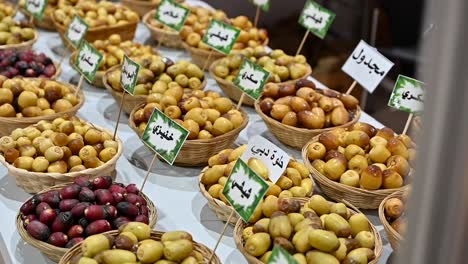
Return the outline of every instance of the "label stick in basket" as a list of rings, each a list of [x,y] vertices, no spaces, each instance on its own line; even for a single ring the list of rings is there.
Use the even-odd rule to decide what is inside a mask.
[[[342,70],[355,80],[346,93],[350,94],[357,82],[367,90],[372,93],[394,65],[391,61],[381,54],[374,48],[362,40],[361,40],[351,55],[342,67]]]
[[[172,165],[176,159],[190,132],[167,116],[157,108],[155,108],[152,113],[149,119],[146,127],[142,135],[142,139],[145,144],[156,153],[152,161],[140,190],[142,190],[149,175],[153,164],[157,156],[158,155],[168,163]]]
[[[266,139],[258,135],[257,135],[249,139],[248,144],[246,149],[241,157],[242,160],[246,162],[251,158],[255,158],[261,161],[268,169],[269,173],[268,178],[275,184],[282,175],[286,169],[288,165],[290,160],[290,156],[284,151],[274,144]]]
[[[399,75],[390,98],[388,105],[401,111],[408,112],[409,116],[402,134],[406,134],[407,131],[411,123],[413,115],[416,113],[419,113],[423,111],[424,103],[424,83],[415,79],[403,75]]]
[[[115,139],[117,132],[118,127],[125,97],[127,92],[133,96],[134,94],[135,87],[137,83],[140,66],[139,64],[132,60],[125,54],[124,59],[122,64],[121,73],[120,84],[123,89],[122,94],[119,110],[113,137],[115,141]]]
[[[222,193],[233,208],[233,210],[228,218],[223,230],[217,242],[209,261],[210,262],[223,236],[225,231],[231,220],[235,211],[245,222],[248,222],[257,207],[262,201],[270,186],[248,166],[242,159],[238,159],[235,164],[227,180]]]
[[[244,59],[240,67],[237,75],[235,79],[234,78],[234,83],[243,93],[239,101],[237,109],[239,109],[243,102],[244,94],[246,94],[252,98],[252,99],[257,100],[261,95],[264,87],[270,75],[271,74],[260,66],[254,63],[247,59]]]
[[[256,13],[254,21],[254,27],[257,27],[259,19],[260,14],[260,10],[261,8],[264,12],[268,12],[270,7],[270,0],[252,0],[252,3],[257,6]]]

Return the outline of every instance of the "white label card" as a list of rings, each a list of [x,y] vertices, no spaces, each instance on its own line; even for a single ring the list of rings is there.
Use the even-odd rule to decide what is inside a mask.
[[[381,54],[373,47],[361,40],[351,55],[342,67],[342,70],[349,75],[356,81],[371,93],[372,93],[394,65],[393,63]]]
[[[397,109],[410,113],[417,113],[423,111],[424,103],[424,83],[415,79],[405,76],[399,75],[394,87],[392,94],[389,101],[388,105]]]
[[[266,139],[257,135],[249,139],[248,144],[246,149],[241,157],[246,163],[251,158],[256,158],[263,162],[269,171],[269,178],[274,184],[282,176],[287,167],[290,160],[290,156],[284,151],[274,144]]]
[[[65,33],[65,37],[71,42],[74,47],[79,47],[82,39],[84,38],[88,29],[88,26],[85,21],[80,18],[79,16],[75,15],[70,23],[68,28],[66,32]]]

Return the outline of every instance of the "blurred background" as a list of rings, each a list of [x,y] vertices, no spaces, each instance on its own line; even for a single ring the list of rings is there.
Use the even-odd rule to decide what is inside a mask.
[[[398,132],[402,131],[408,116],[406,113],[388,107],[387,103],[398,74],[416,78],[416,67],[421,30],[431,32],[431,25],[422,25],[424,6],[424,0],[413,0],[409,1],[399,0],[388,1],[382,0],[336,0],[332,1],[318,0],[316,2],[338,14],[324,41],[310,34],[304,46],[302,53],[313,67],[313,76],[330,88],[345,92],[352,82],[351,78],[341,71],[341,67],[361,38],[370,44],[372,40],[372,23],[374,16],[377,20],[377,28],[375,36],[375,46],[378,50],[395,64],[391,71],[377,89],[365,99],[360,86],[352,93],[366,102],[365,111],[384,124],[393,128]],[[289,54],[295,54],[306,30],[296,22],[306,1],[302,0],[291,0],[285,1],[271,0],[269,13],[261,12],[258,26],[268,29],[270,36],[270,48],[280,48]],[[248,1],[229,1],[207,0],[213,7],[225,10],[229,16],[245,15],[254,20],[256,7]]]

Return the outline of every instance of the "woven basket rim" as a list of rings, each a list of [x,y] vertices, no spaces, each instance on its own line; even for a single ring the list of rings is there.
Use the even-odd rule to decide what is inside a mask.
[[[21,124],[33,124],[38,122],[42,120],[49,120],[64,116],[72,114],[73,117],[77,111],[82,107],[85,101],[85,97],[82,89],[81,88],[77,95],[79,102],[74,106],[68,110],[63,112],[60,112],[48,115],[44,115],[35,117],[23,117],[19,118],[15,117],[0,117],[0,124],[3,122],[13,122]],[[43,79],[48,80],[60,83],[60,84],[69,87],[72,92],[76,92],[77,87],[68,83],[62,82],[57,80],[49,79]],[[33,78],[18,76],[14,78],[17,78],[31,80],[40,80],[43,78]]]
[[[16,44],[12,44],[0,45],[0,50],[15,49],[19,49],[28,47],[32,48],[33,44],[34,45],[38,38],[39,34],[36,28],[34,27],[32,27],[34,34],[34,35],[33,39]]]
[[[140,21],[139,15],[138,17],[138,21],[134,22],[128,22],[124,24],[117,25],[107,26],[89,27],[89,28],[86,34],[96,32],[102,31],[106,31],[112,29],[119,29],[127,27],[131,25],[137,25]],[[53,12],[51,16],[52,21],[54,25],[62,31],[64,32],[68,29],[67,28],[56,20],[54,12]],[[129,11],[131,11],[137,13],[126,6],[114,2],[113,4]]]
[[[369,190],[350,186],[345,185],[338,182],[333,181],[329,179],[314,168],[310,162],[307,156],[307,149],[309,145],[313,143],[318,141],[320,135],[317,135],[310,140],[302,149],[302,158],[305,164],[312,173],[313,177],[319,185],[325,185],[339,192],[346,193],[358,196],[366,195],[371,196],[387,196],[397,191],[404,190],[408,188],[409,184],[403,186],[398,188],[388,189]]]
[[[246,226],[251,225],[245,222],[241,219],[239,219],[236,224],[234,228],[233,235],[234,240],[237,248],[246,259],[248,263],[252,263],[259,264],[263,263],[257,258],[247,253],[244,248],[244,241],[242,237],[242,232]],[[375,257],[369,264],[378,264],[383,251],[383,243],[380,234],[375,226],[371,222],[367,216],[366,217],[373,234],[375,238],[375,246],[373,250]],[[351,215],[362,213],[358,210],[351,208],[347,205],[346,206]],[[301,206],[308,202],[310,198],[296,198],[301,201]],[[336,204],[334,202],[327,200],[329,204]]]
[[[216,60],[210,65],[208,70],[211,77],[217,82],[223,84],[221,85],[230,86],[233,88],[239,89],[233,83],[217,76],[214,72],[214,68],[218,65],[223,58],[220,58]],[[274,83],[275,84],[280,85],[284,85],[294,83],[302,79],[304,79],[308,77],[312,74],[312,68],[307,62],[306,64],[307,69],[306,74],[305,74],[301,77],[296,79],[290,80],[284,82]]]
[[[378,211],[379,218],[387,234],[387,236],[391,237],[393,237],[389,239],[393,239],[397,242],[399,242],[403,240],[403,236],[396,231],[390,224],[387,220],[385,216],[384,209],[385,204],[389,199],[394,198],[400,198],[403,196],[404,190],[400,190],[394,192],[388,196],[384,199],[382,201],[379,206]]]
[[[239,134],[247,125],[249,120],[249,118],[246,112],[241,108],[237,110],[242,113],[244,119],[242,125],[222,135],[214,137],[210,139],[196,139],[186,140],[184,144],[185,145],[201,145],[205,144],[209,145],[214,144],[219,141],[223,141],[224,138],[235,136]],[[147,103],[141,103],[134,108],[130,114],[129,121],[129,125],[132,129],[138,136],[140,138],[142,137],[141,136],[135,123],[133,119],[134,113],[143,107]],[[235,106],[234,103],[233,106]]]
[[[113,164],[115,164],[120,157],[123,151],[123,144],[120,138],[116,136],[115,140],[118,144],[118,149],[116,154],[109,160],[102,165],[95,168],[88,168],[84,170],[74,172],[60,173],[36,172],[29,171],[22,169],[17,168],[11,164],[6,161],[4,156],[0,154],[0,162],[7,168],[9,172],[13,172],[16,174],[22,174],[33,175],[37,177],[52,177],[54,178],[60,176],[65,176],[70,178],[74,178],[84,174],[88,174],[95,170],[102,169],[103,167],[107,167]],[[113,135],[113,133],[106,129],[95,125],[91,123],[87,122],[85,123],[100,131],[110,133],[108,134]],[[33,127],[37,125],[32,125]],[[17,176],[9,175],[15,177]]]
[[[123,94],[123,91],[117,91],[112,88],[109,84],[107,80],[108,78],[107,76],[112,72],[116,70],[117,70],[118,67],[121,67],[121,65],[115,65],[105,71],[102,77],[103,81],[104,87],[111,92],[114,92],[120,96]],[[204,73],[204,79],[201,83],[199,91],[200,90],[204,90],[207,84],[207,75],[208,74]],[[148,97],[149,93],[148,95],[135,95],[132,97],[140,98],[144,98]],[[165,57],[162,58],[170,60],[169,58]]]
[[[202,254],[205,260],[209,258],[213,253],[213,258],[211,262],[213,264],[221,264],[219,257],[209,248],[205,245],[192,239],[194,246],[194,250]],[[69,264],[69,259],[76,255],[81,253],[81,242],[71,247],[67,252],[60,260],[59,264]],[[156,241],[160,241],[161,236],[166,232],[161,231],[151,230],[151,237],[157,239]],[[112,230],[114,231],[109,231],[101,234],[115,236],[119,235],[117,230]]]
[[[282,127],[291,131],[292,133],[313,134],[321,133],[332,130],[336,128],[345,128],[358,121],[361,115],[361,110],[358,105],[355,110],[352,111],[354,117],[346,123],[342,125],[319,129],[314,129],[300,128],[287,125],[283,124],[280,122],[266,115],[261,111],[259,103],[263,98],[263,95],[255,101],[255,109],[256,111],[264,121],[264,122],[277,127]],[[339,93],[335,91],[330,89],[322,89],[337,93]]]
[[[19,210],[16,216],[16,226],[19,233],[22,239],[26,242],[32,246],[37,248],[41,251],[52,251],[50,250],[58,251],[61,255],[65,254],[68,250],[67,248],[58,247],[43,241],[35,239],[28,234],[26,229],[23,225],[23,221],[21,218],[21,213]],[[158,216],[157,209],[153,202],[149,199],[150,198],[141,191],[140,192],[142,198],[146,200],[147,206],[150,210],[149,217],[151,217],[149,226],[152,228],[156,225]],[[59,189],[74,183],[67,183],[65,184],[59,184],[41,191],[38,194],[53,190]],[[33,196],[23,203],[23,204],[35,197]]]
[[[145,25],[147,27],[152,31],[170,36],[179,36],[179,32],[178,32],[174,30],[165,30],[161,28],[155,27],[149,23],[149,20],[153,17],[156,10],[151,10],[143,16],[142,21]],[[135,0],[123,0],[121,1],[126,1],[130,2],[135,1]],[[155,20],[158,24],[162,24],[159,21]],[[136,0],[137,1],[139,1],[140,0]]]

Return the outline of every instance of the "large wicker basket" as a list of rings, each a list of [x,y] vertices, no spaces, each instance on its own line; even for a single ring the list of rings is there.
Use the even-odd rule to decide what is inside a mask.
[[[174,30],[166,30],[155,26],[150,23],[150,20],[152,20],[156,11],[154,9],[143,16],[143,22],[150,31],[152,36],[155,41],[159,42],[163,46],[173,48],[183,48],[182,41],[182,40],[178,32]],[[126,1],[128,0],[123,0]]]
[[[0,117],[0,136],[5,136],[11,134],[11,132],[17,128],[24,128],[33,125],[42,120],[51,121],[59,117],[68,116],[74,116],[84,103],[85,99],[84,95],[82,90],[80,90],[77,95],[79,103],[74,106],[70,109],[64,112],[55,113],[50,115],[41,116],[35,117],[24,117],[20,118],[12,117]],[[76,92],[76,87],[72,85],[65,83],[61,84],[68,86],[72,92]]]
[[[239,109],[243,116],[244,120],[241,126],[225,134],[210,139],[206,139],[186,140],[174,163],[179,166],[193,167],[206,165],[209,158],[222,150],[232,146],[242,130],[246,127],[249,119],[245,111]],[[133,119],[134,113],[138,110],[144,107],[145,104],[141,104],[134,108],[130,115],[129,121],[129,125],[141,139],[141,135]]]
[[[226,95],[231,99],[238,103],[242,95],[242,91],[232,82],[226,80],[217,76],[214,73],[214,69],[219,62],[220,59],[211,64],[209,71],[211,77],[216,80],[217,84]],[[312,68],[307,63],[307,71],[304,75],[297,79],[279,83],[276,84],[280,85],[284,85],[297,82],[297,80],[307,78],[312,72]],[[250,97],[246,95],[243,100],[243,105],[254,106],[255,101]]]
[[[263,98],[259,98],[255,103],[255,110],[260,116],[263,120],[269,129],[277,139],[286,145],[290,146],[297,149],[301,149],[305,144],[315,136],[327,131],[329,131],[335,128],[346,128],[356,123],[359,119],[361,114],[361,110],[358,106],[352,113],[352,117],[350,121],[345,124],[338,126],[320,129],[311,129],[299,128],[283,124],[280,122],[266,115],[261,111],[259,103]],[[328,91],[333,92],[333,89]]]
[[[0,45],[0,50],[5,50],[12,49],[21,51],[26,50],[32,49],[33,46],[37,40],[39,35],[37,31],[34,31],[34,38],[30,40],[17,44],[12,44]]]
[[[59,264],[70,264],[71,259],[75,256],[81,253],[81,248],[80,243],[74,246],[60,259]],[[194,246],[194,250],[198,252],[202,255],[204,259],[204,263],[208,263],[210,257],[213,253],[213,251],[204,245],[195,241],[193,241]],[[165,232],[157,231],[152,231],[151,235],[151,239],[155,240],[160,241],[162,236]],[[219,258],[215,253],[210,263],[211,264],[222,264]],[[103,234],[110,235],[116,238],[118,235],[118,231],[110,231]]]
[[[388,196],[384,199],[382,201],[379,206],[378,212],[379,216],[379,218],[383,226],[386,233],[391,246],[395,251],[399,246],[402,240],[403,240],[403,236],[398,233],[390,224],[385,216],[384,210],[384,206],[387,200],[391,198],[397,198],[401,199],[404,191],[397,191]]]
[[[51,17],[51,16],[44,15],[42,19],[43,20],[34,19],[33,22],[36,27],[39,28],[50,31],[54,31],[56,28]],[[24,8],[20,7],[18,7],[18,9],[27,19],[28,20],[30,19],[30,15]],[[47,8],[51,8],[51,7],[45,7]],[[54,10],[56,9],[52,7]],[[53,12],[54,11],[50,12],[53,13]]]
[[[260,264],[264,263],[257,258],[249,254],[244,248],[245,241],[242,237],[243,229],[250,224],[245,223],[242,219],[239,219],[236,224],[233,233],[234,240],[236,244],[236,246],[239,250],[244,256],[249,264]],[[378,264],[382,253],[383,249],[382,241],[379,233],[374,225],[369,221],[369,223],[372,232],[375,238],[375,246],[374,250],[375,258],[368,264]],[[303,206],[308,200],[307,198],[298,198]],[[348,207],[348,209],[352,215],[357,214],[358,212]],[[328,203],[333,204],[333,201]]]
[[[101,26],[97,27],[89,28],[85,36],[85,40],[91,43],[97,40],[101,40],[108,39],[111,35],[116,34],[120,35],[122,41],[129,40],[133,40],[137,28],[138,22],[129,23],[120,25],[106,26]],[[63,41],[70,50],[74,50],[75,49],[64,36],[67,29],[64,25],[60,24],[55,18],[54,12],[51,17],[56,29]]]
[[[55,262],[59,262],[60,258],[67,253],[68,249],[66,248],[57,247],[48,243],[38,240],[30,236],[27,231],[24,227],[20,212],[17,213],[16,220],[16,227],[19,233],[23,240],[40,251],[50,259]],[[157,220],[157,210],[155,206],[151,200],[142,192],[140,192],[141,195],[146,202],[149,210],[149,227],[155,227]],[[42,193],[52,190],[57,190],[71,184],[60,184],[62,185],[57,185],[39,192]]]
[[[225,222],[228,220],[233,208],[219,199],[214,198],[209,194],[207,189],[206,189],[204,184],[201,183],[201,179],[205,171],[210,167],[206,167],[200,172],[199,177],[198,183],[201,194],[207,199],[208,205],[215,213],[218,218],[219,219]],[[238,220],[239,218],[237,214],[234,214],[229,223],[234,226]],[[290,198],[293,199],[301,199],[299,198]],[[313,192],[309,195],[312,196]]]
[[[125,113],[130,114],[136,106],[146,102],[147,95],[136,95],[132,96],[130,95],[126,95],[124,102],[122,107]],[[117,91],[111,87],[107,80],[108,76],[109,73],[121,67],[119,64],[108,69],[102,77],[103,85],[111,94],[117,103],[120,104],[123,96],[123,94],[121,91]],[[200,90],[204,89],[207,83],[207,78],[205,75],[203,82],[201,83]]]
[[[76,178],[80,176],[86,176],[93,178],[103,175],[110,175],[115,177],[116,172],[115,170],[117,161],[121,155],[123,150],[123,145],[121,140],[117,137],[115,139],[118,143],[118,151],[114,157],[99,167],[86,169],[81,171],[64,173],[44,173],[28,171],[26,170],[17,168],[6,161],[3,155],[0,155],[0,161],[8,170],[9,175],[15,177],[17,186],[29,193],[36,193],[48,188],[61,184],[72,182]],[[89,124],[91,126],[101,131],[105,131],[112,135],[112,132],[102,128]]]
[[[385,198],[396,191],[407,189],[409,185],[394,189],[390,189],[368,190],[345,185],[338,182],[332,181],[315,169],[310,162],[307,156],[307,150],[309,145],[319,140],[319,136],[315,136],[302,148],[302,156],[304,163],[310,170],[315,181],[320,188],[327,196],[336,201],[346,200],[356,207],[363,209],[377,209],[382,201]]]

